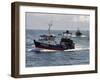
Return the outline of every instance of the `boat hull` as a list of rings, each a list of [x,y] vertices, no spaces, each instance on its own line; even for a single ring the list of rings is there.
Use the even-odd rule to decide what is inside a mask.
[[[39,42],[35,40],[34,41],[35,47],[38,48],[48,49],[53,50],[61,50],[74,49],[74,47],[75,49],[74,44],[70,47],[67,48],[59,44],[54,45],[43,43]]]

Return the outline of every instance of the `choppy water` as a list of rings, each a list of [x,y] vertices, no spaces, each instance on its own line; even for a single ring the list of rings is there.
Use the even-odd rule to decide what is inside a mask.
[[[85,64],[89,64],[89,50],[72,51],[68,52],[69,51],[59,51],[50,53],[48,52],[42,53],[44,52],[38,53],[34,52],[34,44],[33,40],[36,39],[36,41],[39,37],[39,35],[44,34],[48,33],[47,32],[46,30],[26,30],[26,67],[32,67],[47,66],[56,66],[71,65],[78,65]],[[76,46],[76,48],[89,48],[89,32],[87,31],[82,31],[83,35],[82,37],[76,37],[74,36],[75,32],[76,31],[71,31],[73,35],[73,37],[72,38]],[[58,36],[58,34],[63,32],[65,31],[54,31],[54,30],[51,32],[57,36],[56,40],[59,44],[59,41],[61,37],[62,36]]]

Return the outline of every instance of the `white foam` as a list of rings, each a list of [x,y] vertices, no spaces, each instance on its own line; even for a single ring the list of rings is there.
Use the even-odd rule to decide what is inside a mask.
[[[86,35],[82,35],[80,36],[79,37],[88,37]],[[77,35],[72,35],[72,37],[78,37]]]
[[[45,49],[41,49],[40,52],[56,52],[58,50],[51,50]]]
[[[28,52],[32,51],[34,49],[27,49]]]
[[[55,50],[43,49],[34,49],[35,52],[45,52],[43,53],[48,52],[56,52],[61,50]],[[85,50],[89,50],[89,48],[74,48],[76,49],[72,49],[62,50],[65,51],[80,51]]]
[[[73,49],[63,50],[66,51],[80,51],[85,50],[89,50],[89,48],[75,48],[77,49]]]

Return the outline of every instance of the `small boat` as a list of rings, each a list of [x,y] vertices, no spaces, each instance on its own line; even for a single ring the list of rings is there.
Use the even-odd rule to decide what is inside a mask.
[[[57,42],[55,40],[56,36],[53,34],[51,34],[50,30],[50,26],[51,28],[52,24],[47,24],[49,25],[48,34],[44,35],[40,35],[40,39],[38,40],[34,40],[35,47],[38,48],[44,49],[55,50],[61,50],[74,49],[75,47],[75,42],[74,44],[73,40],[71,40],[68,36],[69,33],[63,33],[63,34],[62,38],[61,38],[59,43],[57,45]]]
[[[81,36],[82,34],[79,29],[78,29],[75,34],[77,35],[75,36]]]

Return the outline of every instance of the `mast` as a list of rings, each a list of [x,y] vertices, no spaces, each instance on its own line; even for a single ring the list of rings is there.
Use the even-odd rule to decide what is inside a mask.
[[[48,42],[50,45],[50,36],[51,34],[50,29],[52,25],[52,23],[49,23],[48,26],[49,26],[48,31]]]
[[[48,26],[49,26],[48,31],[49,37],[51,33],[50,30],[50,29],[52,25],[52,23],[49,23]]]

